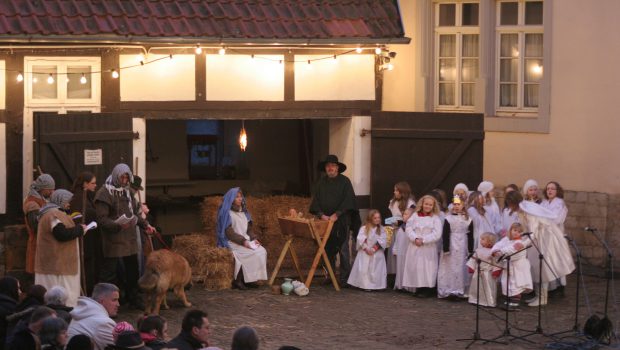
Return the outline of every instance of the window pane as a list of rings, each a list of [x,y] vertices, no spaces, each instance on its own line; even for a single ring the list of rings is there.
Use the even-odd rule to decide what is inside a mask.
[[[543,34],[525,34],[525,57],[543,57]]]
[[[475,84],[471,83],[463,83],[465,84],[461,84],[462,89],[461,92],[461,105],[466,106],[474,106],[475,90]]]
[[[543,61],[540,59],[525,59],[525,82],[539,82],[542,77],[543,73]]]
[[[518,25],[518,2],[503,2],[499,4],[501,9],[500,12],[500,25]]]
[[[67,97],[71,99],[90,99],[91,97],[92,79],[90,66],[77,67],[73,67],[69,66],[67,69]]]
[[[517,82],[518,72],[518,59],[500,59],[500,82]]]
[[[456,81],[456,59],[439,59],[439,81]]]
[[[538,107],[539,85],[540,84],[527,84],[526,86],[525,84],[524,95],[524,107]]]
[[[439,7],[439,26],[455,26],[456,8],[456,4],[440,4]]]
[[[500,51],[500,57],[519,57],[518,42],[518,34],[501,34]]]
[[[463,59],[462,61],[461,80],[464,82],[474,82],[478,77],[479,70],[478,65],[478,59]]]
[[[440,83],[439,86],[439,105],[455,105],[455,84],[451,83]]]
[[[478,57],[479,53],[479,34],[468,34],[462,36],[462,57]]]
[[[500,107],[517,107],[517,84],[500,84]]]
[[[464,3],[462,6],[462,26],[477,26],[478,24],[479,8],[478,3]]]
[[[439,42],[440,40],[439,55],[441,57],[455,57],[456,55],[456,35],[440,35]]]
[[[525,2],[525,25],[543,25],[543,1],[536,1],[534,2]]]
[[[34,99],[57,99],[57,66],[33,66],[32,83],[32,95]]]

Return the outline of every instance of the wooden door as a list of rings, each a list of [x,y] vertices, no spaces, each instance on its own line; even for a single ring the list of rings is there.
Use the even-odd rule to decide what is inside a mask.
[[[391,216],[387,208],[395,184],[400,181],[408,181],[417,200],[435,188],[444,189],[450,198],[455,185],[463,181],[471,190],[476,188],[483,176],[483,153],[484,125],[483,114],[443,113],[389,112],[377,112],[372,114],[371,179],[371,207],[380,210],[383,215]]]
[[[128,164],[133,170],[133,140],[139,137],[133,130],[131,115],[122,113],[74,113],[62,114],[43,112],[34,114],[35,158],[34,166],[53,176],[56,182],[56,188],[70,189],[75,176],[82,171],[89,171],[95,174],[98,182],[98,186],[102,185],[114,166],[122,162]]]

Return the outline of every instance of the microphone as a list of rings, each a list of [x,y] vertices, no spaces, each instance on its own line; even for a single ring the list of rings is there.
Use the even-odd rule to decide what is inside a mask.
[[[593,232],[598,231],[597,228],[591,227],[585,227],[584,230],[586,231]]]
[[[532,235],[534,233],[532,232],[527,232],[520,234],[523,236],[528,236],[528,237]]]

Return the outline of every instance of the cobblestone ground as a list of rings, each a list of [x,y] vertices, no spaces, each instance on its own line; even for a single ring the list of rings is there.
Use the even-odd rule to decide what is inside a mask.
[[[238,326],[247,325],[254,327],[259,333],[262,349],[276,349],[282,345],[293,345],[303,349],[413,349],[430,348],[453,349],[463,348],[470,342],[457,342],[457,338],[471,338],[475,324],[475,307],[463,301],[439,300],[435,298],[420,299],[408,294],[393,291],[371,292],[349,289],[337,292],[330,286],[313,285],[307,297],[274,295],[268,286],[246,291],[230,290],[211,292],[204,290],[201,285],[195,285],[188,293],[190,301],[197,307],[207,311],[211,325],[211,344],[229,350],[233,332]],[[550,299],[550,304],[542,309],[542,325],[544,333],[552,333],[571,329],[574,323],[575,277],[570,276],[565,298]],[[480,335],[485,338],[491,338],[501,335],[504,329],[504,311],[499,309],[483,309],[480,313]],[[534,330],[537,322],[537,308],[522,306],[520,311],[509,313],[512,335],[521,335],[527,333],[518,329]],[[588,297],[593,312],[602,312],[604,307],[605,280],[599,277],[584,276]],[[553,340],[541,335],[534,335],[526,338],[533,343],[522,340],[511,340],[508,347],[501,345],[476,343],[472,348],[497,349],[540,349]],[[171,337],[179,331],[182,317],[185,310],[170,292],[168,298],[171,309],[162,311],[161,315],[168,319]],[[582,290],[579,324],[582,326],[590,315]],[[610,294],[610,315],[615,327],[620,321],[614,296]],[[118,320],[136,320],[139,316],[138,312],[122,309]],[[614,288],[619,291],[620,283],[615,283]],[[568,337],[565,341],[577,341]]]

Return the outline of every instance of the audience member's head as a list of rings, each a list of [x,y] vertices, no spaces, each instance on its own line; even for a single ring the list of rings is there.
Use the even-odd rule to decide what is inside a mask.
[[[259,347],[259,340],[257,332],[251,327],[245,326],[239,328],[234,332],[233,337],[231,349],[234,350],[257,350]]]
[[[28,325],[30,329],[33,333],[37,333],[40,331],[42,324],[44,320],[51,317],[56,318],[56,312],[52,309],[45,306],[39,306],[33,311],[30,317]]]
[[[47,291],[45,287],[41,285],[35,284],[30,287],[27,293],[26,297],[37,302],[40,305],[45,305],[45,303],[44,296]]]
[[[182,322],[182,331],[190,335],[199,341],[203,343],[208,344],[209,331],[209,323],[207,313],[203,311],[199,310],[189,310],[185,315]]]
[[[133,330],[131,331],[127,331],[120,333],[115,341],[115,345],[111,347],[114,349],[125,350],[130,350],[147,349],[139,333]]]
[[[63,319],[59,318],[48,317],[48,318],[43,319],[39,333],[40,341],[42,345],[51,345],[56,346],[62,348],[67,344],[68,338],[67,332],[68,326],[66,322]]]
[[[145,317],[138,321],[138,330],[142,333],[150,334],[158,339],[164,340],[168,340],[168,324],[165,318],[158,315],[151,315]]]
[[[294,346],[290,346],[286,345],[285,346],[281,346],[278,350],[302,350],[299,348]]]
[[[44,297],[45,305],[60,305],[65,306],[68,298],[68,294],[66,289],[61,286],[54,286],[45,293]]]
[[[5,295],[11,298],[16,301],[19,301],[20,290],[20,286],[19,281],[15,278],[11,276],[7,276],[0,278],[0,294]]]
[[[92,294],[92,299],[99,303],[105,308],[111,318],[117,316],[119,305],[119,289],[114,284],[106,283],[99,283],[94,286]]]
[[[69,341],[65,349],[66,350],[94,350],[94,344],[90,338],[89,336],[83,334],[80,334],[73,336]]]
[[[115,342],[117,341],[118,335],[122,333],[136,330],[134,328],[130,323],[123,321],[117,323],[115,327],[113,328],[112,335]]]

